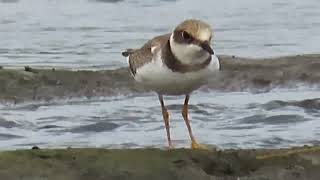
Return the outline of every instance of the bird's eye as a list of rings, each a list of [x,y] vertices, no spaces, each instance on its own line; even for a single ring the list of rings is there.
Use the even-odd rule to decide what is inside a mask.
[[[182,32],[182,37],[186,40],[191,40],[192,38],[190,34],[185,31]]]

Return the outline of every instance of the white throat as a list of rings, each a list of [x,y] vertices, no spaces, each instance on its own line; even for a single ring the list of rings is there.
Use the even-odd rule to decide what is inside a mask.
[[[184,44],[176,43],[173,38],[173,32],[170,37],[170,42],[171,50],[172,52],[179,61],[184,64],[200,64],[207,60],[208,59],[210,55],[208,52],[204,51],[203,51],[201,47],[193,44]]]

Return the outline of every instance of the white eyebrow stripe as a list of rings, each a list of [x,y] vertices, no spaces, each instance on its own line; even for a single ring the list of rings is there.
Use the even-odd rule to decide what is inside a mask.
[[[199,40],[204,41],[209,41],[210,39],[211,33],[209,29],[208,29],[201,31],[199,34]]]

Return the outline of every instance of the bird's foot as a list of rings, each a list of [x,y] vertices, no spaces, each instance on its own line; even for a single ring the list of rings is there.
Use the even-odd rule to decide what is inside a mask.
[[[170,140],[167,147],[168,150],[172,150],[176,148],[175,147]]]
[[[172,150],[176,148],[172,145],[170,145],[166,148],[168,148],[168,150]]]
[[[208,147],[205,145],[200,144],[196,143],[198,142],[192,141],[191,145],[191,149],[199,149],[208,150]]]

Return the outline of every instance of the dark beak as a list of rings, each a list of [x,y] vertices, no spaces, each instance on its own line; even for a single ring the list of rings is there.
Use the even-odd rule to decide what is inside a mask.
[[[214,53],[214,52],[210,45],[208,41],[207,41],[200,43],[200,47],[201,47],[210,54],[213,55]]]

